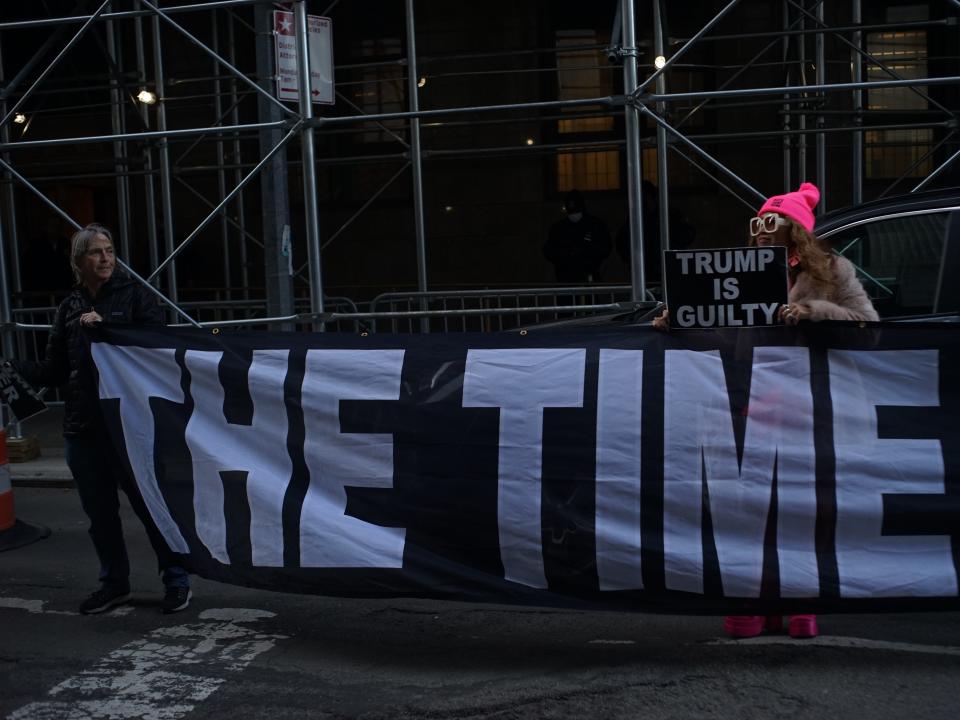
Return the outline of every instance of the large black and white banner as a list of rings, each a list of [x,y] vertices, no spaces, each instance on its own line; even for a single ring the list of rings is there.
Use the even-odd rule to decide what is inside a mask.
[[[923,324],[873,325],[825,323],[804,326],[662,333],[643,328],[423,336],[206,332],[197,330],[106,327],[90,338],[107,426],[160,534],[191,570],[217,580],[281,590],[366,597],[409,596],[680,612],[873,610],[959,608],[960,527],[960,326]]]

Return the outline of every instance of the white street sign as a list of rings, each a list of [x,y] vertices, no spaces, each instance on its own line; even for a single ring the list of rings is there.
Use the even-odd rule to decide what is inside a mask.
[[[332,25],[329,18],[308,14],[310,69],[311,67],[311,96],[315,104],[334,104]],[[277,96],[279,100],[296,102],[298,98],[298,81],[296,35],[294,13],[283,11],[274,11],[277,78]]]

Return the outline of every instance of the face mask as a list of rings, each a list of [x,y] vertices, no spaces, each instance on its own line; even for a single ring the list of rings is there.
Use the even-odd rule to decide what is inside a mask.
[[[571,221],[575,223],[579,222],[583,216],[583,212],[578,212],[574,213],[569,213],[567,217]]]

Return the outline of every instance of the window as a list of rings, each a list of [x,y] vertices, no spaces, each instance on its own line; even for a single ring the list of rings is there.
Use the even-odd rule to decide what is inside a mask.
[[[592,30],[574,30],[570,31],[558,31],[556,35],[558,91],[558,100],[575,100],[606,96],[612,93],[612,72],[602,52],[596,32]],[[612,116],[599,114],[605,109],[600,106],[564,108],[563,112],[583,114],[597,113],[593,116],[558,121],[558,129],[561,134],[571,133],[612,131],[614,126]]]
[[[881,316],[928,313],[933,309],[946,233],[948,212],[936,212],[911,215],[866,223],[829,236],[832,247],[856,265],[865,287]]]
[[[612,71],[602,51],[604,46],[594,30],[569,30],[556,32],[558,93],[559,100],[574,100],[601,97],[612,94]],[[620,189],[620,156],[617,150],[603,150],[595,152],[559,152],[556,159],[558,191],[565,192],[574,188],[586,191]],[[561,135],[607,133],[614,130],[614,118],[601,106],[562,108],[562,113],[571,115],[570,119],[559,119],[558,131]]]
[[[405,78],[401,66],[394,64],[373,64],[386,58],[401,56],[401,41],[397,38],[363,40],[361,51],[362,56],[371,61],[372,65],[362,68],[359,89],[354,95],[356,104],[366,113],[371,114],[402,112],[406,110],[404,86]],[[405,122],[399,119],[383,121],[379,123],[364,123],[360,138],[362,142],[388,142],[394,138],[383,128],[388,128],[398,134],[402,134],[405,128]]]
[[[924,158],[933,144],[933,129],[870,130],[865,134],[866,150],[866,173],[869,178],[893,178],[905,173],[911,177],[922,177],[933,170],[932,158]],[[923,30],[898,31],[887,30],[867,35],[867,51],[903,79],[919,79],[927,77],[927,33]],[[907,87],[883,88],[867,91],[867,109],[873,110],[902,112],[909,115],[910,111],[927,110],[926,85]],[[887,22],[927,20],[927,8],[922,6],[890,7],[887,12]],[[893,79],[888,72],[874,64],[867,64],[867,81],[876,81]]]
[[[608,151],[575,153],[558,153],[557,159],[558,191],[565,192],[574,189],[587,191],[620,189],[619,152],[615,150]]]

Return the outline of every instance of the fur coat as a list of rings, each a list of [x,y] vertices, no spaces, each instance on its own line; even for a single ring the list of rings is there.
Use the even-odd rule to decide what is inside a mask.
[[[815,284],[809,274],[801,270],[789,292],[789,303],[803,304],[810,308],[812,321],[831,320],[877,321],[879,317],[856,274],[853,265],[846,259],[840,256],[834,256],[832,262],[834,281],[832,289],[826,292]]]

